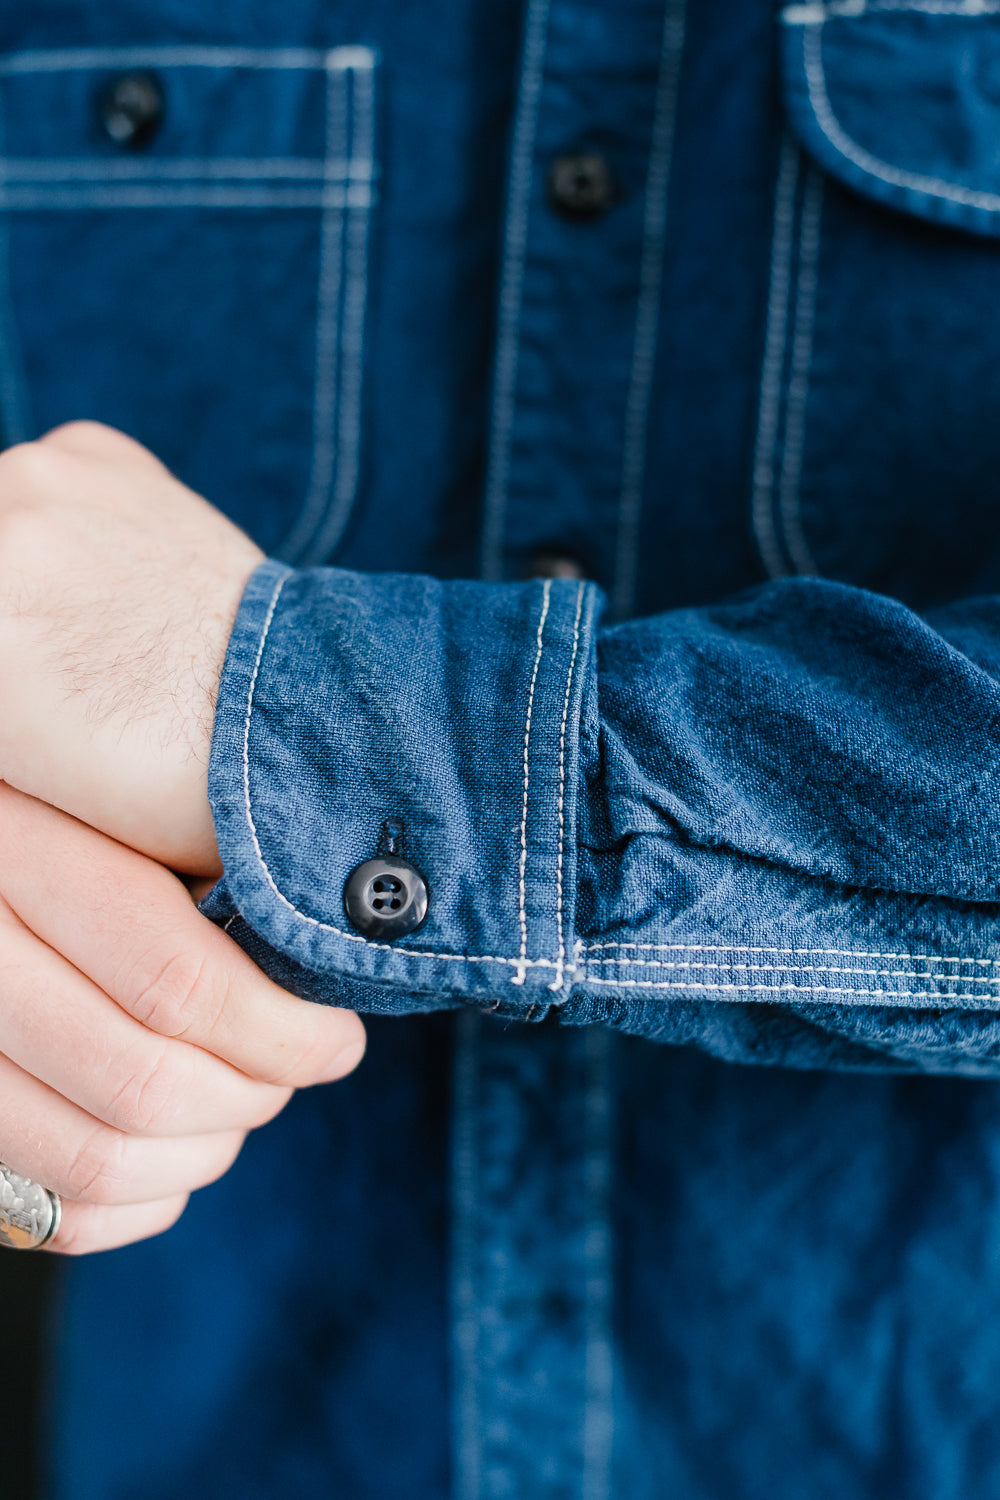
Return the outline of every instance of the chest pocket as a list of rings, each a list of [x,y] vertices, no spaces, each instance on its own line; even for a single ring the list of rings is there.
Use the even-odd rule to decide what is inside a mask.
[[[360,476],[368,249],[375,184],[373,53],[358,46],[327,51],[198,47],[23,52],[0,58],[0,419],[8,444],[79,416],[110,423],[146,443],[177,475],[237,519],[267,551],[309,563],[329,558],[348,524]]]
[[[896,595],[921,606],[1000,585],[1000,5],[932,0],[886,4],[835,0],[830,5],[792,4],[781,16],[782,79],[787,128],[776,199],[767,343],[754,490],[754,527],[769,572],[819,573]]]

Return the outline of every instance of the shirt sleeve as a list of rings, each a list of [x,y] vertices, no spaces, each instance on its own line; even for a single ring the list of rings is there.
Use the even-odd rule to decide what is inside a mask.
[[[401,1013],[473,1005],[517,1020],[598,1023],[748,1063],[1000,1075],[1000,601],[980,598],[922,617],[893,600],[820,579],[784,579],[717,605],[601,628],[602,594],[592,585],[563,579],[499,585],[266,564],[251,577],[238,613],[221,682],[210,768],[210,792],[225,875],[203,906],[277,980],[301,995],[368,1011]],[[353,868],[376,855],[387,824],[429,887],[428,915],[418,930],[391,941],[364,936],[346,916],[343,891]]]

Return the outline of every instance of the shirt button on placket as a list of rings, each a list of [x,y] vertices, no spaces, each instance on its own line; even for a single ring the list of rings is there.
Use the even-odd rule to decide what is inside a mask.
[[[619,187],[606,158],[602,155],[579,153],[559,156],[552,161],[547,180],[547,188],[550,204],[561,216],[576,220],[588,220],[600,217],[617,202],[620,196]]]

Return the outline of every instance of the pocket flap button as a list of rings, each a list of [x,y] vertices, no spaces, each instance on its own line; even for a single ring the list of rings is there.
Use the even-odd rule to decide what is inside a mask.
[[[165,107],[163,89],[157,77],[149,71],[123,73],[110,80],[101,91],[98,100],[99,119],[105,134],[115,144],[129,150],[141,150],[150,144],[161,124]]]

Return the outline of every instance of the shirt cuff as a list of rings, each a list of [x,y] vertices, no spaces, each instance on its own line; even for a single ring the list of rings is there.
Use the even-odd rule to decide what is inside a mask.
[[[252,575],[240,604],[221,680],[209,772],[209,791],[225,875],[205,910],[245,923],[247,948],[272,972],[314,998],[337,999],[342,988],[370,998],[376,985],[383,1009],[420,1009],[472,1000],[516,1016],[566,998],[573,976],[579,723],[583,696],[594,688],[593,624],[598,595],[593,585],[558,579],[502,586],[325,569],[293,570],[269,560]],[[366,937],[346,917],[343,891],[353,868],[376,855],[385,823],[401,827],[405,854],[428,883],[429,911],[419,930],[392,941]]]

